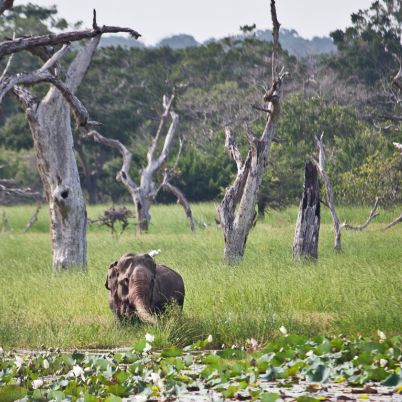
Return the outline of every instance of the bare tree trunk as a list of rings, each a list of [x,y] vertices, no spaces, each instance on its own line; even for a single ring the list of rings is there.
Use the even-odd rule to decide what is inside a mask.
[[[316,141],[319,152],[319,162],[313,159],[313,161],[317,168],[320,174],[323,179],[326,192],[327,199],[327,203],[330,210],[331,216],[333,221],[334,241],[334,249],[337,251],[341,251],[341,228],[339,220],[335,210],[334,202],[334,198],[330,181],[329,177],[326,171],[326,159],[323,142],[324,133],[318,139],[316,136]]]
[[[85,267],[86,263],[86,233],[87,217],[73,147],[73,139],[71,130],[70,111],[68,106],[60,93],[55,94],[56,89],[52,88],[49,93],[40,104],[34,116],[29,116],[29,121],[33,137],[38,169],[49,205],[53,248],[53,267],[57,270],[65,270],[72,266]]]
[[[171,110],[175,96],[174,94],[168,99],[165,95],[163,98],[163,104],[164,110],[161,116],[159,126],[147,154],[147,164],[141,171],[140,185],[138,186],[131,178],[129,173],[131,165],[132,155],[130,151],[119,141],[105,137],[95,130],[92,130],[85,134],[96,142],[109,146],[119,151],[123,159],[123,164],[121,169],[115,178],[122,183],[129,192],[135,205],[138,228],[140,232],[144,232],[148,231],[151,218],[150,209],[161,187],[156,187],[154,181],[155,174],[167,161],[170,155],[172,145],[179,119],[179,117],[175,112]],[[170,115],[172,120],[165,137],[162,150],[156,155],[159,142],[165,122]]]
[[[71,267],[85,269],[87,260],[86,230],[87,224],[87,215],[74,152],[74,146],[71,125],[70,109],[62,93],[56,87],[52,86],[45,97],[38,103],[26,90],[18,89],[14,91],[20,101],[25,107],[28,120],[32,133],[36,155],[37,165],[49,206],[53,248],[53,267],[55,271],[65,270]],[[74,94],[84,77],[100,38],[96,37],[89,42],[77,55],[67,71],[65,84],[66,88]]]
[[[260,185],[265,168],[266,159],[275,134],[277,121],[280,113],[280,103],[282,95],[282,82],[286,73],[282,70],[279,74],[277,63],[279,44],[279,29],[280,25],[277,19],[275,0],[271,0],[271,14],[273,25],[272,79],[271,89],[264,95],[264,101],[268,103],[268,107],[258,109],[268,113],[265,127],[262,136],[258,138],[247,128],[246,133],[249,149],[247,156],[244,160],[235,141],[230,128],[226,127],[226,136],[225,149],[236,163],[237,167],[237,176],[231,186],[227,189],[224,197],[218,208],[219,217],[224,230],[224,261],[228,264],[236,264],[242,260],[249,232],[252,226],[256,213],[255,209]]]
[[[318,245],[320,225],[320,190],[317,169],[313,161],[306,162],[305,171],[304,192],[300,204],[293,246],[293,257],[297,259],[307,258],[318,259]]]

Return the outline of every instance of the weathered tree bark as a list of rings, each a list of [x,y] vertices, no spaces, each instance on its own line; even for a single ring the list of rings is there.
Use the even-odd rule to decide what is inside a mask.
[[[334,198],[330,181],[329,177],[326,171],[326,159],[323,142],[324,133],[318,139],[316,136],[316,142],[319,152],[319,161],[312,160],[316,166],[324,182],[325,190],[326,190],[327,202],[331,215],[333,221],[334,241],[334,249],[337,251],[341,251],[341,229],[339,220],[335,209],[334,202]]]
[[[88,113],[75,94],[88,68],[102,34],[109,32],[128,32],[136,38],[140,36],[137,32],[127,28],[113,27],[98,27],[96,21],[96,13],[94,9],[93,29],[89,30],[14,39],[0,43],[0,57],[28,49],[41,57],[48,57],[48,45],[64,44],[61,49],[52,55],[39,70],[28,73],[22,73],[11,76],[6,76],[10,60],[1,76],[0,85],[0,100],[10,89],[25,109],[33,137],[38,169],[49,205],[53,246],[53,267],[56,271],[66,269],[73,266],[86,268],[86,229],[87,217],[73,147],[73,139],[71,125],[70,108],[79,127],[88,125]],[[63,83],[59,76],[61,68],[58,62],[67,50],[66,43],[87,38],[92,38],[86,46],[81,49],[69,67]],[[20,85],[34,84],[43,81],[53,84],[44,98],[39,101]],[[12,1],[0,2],[1,11],[12,6]]]
[[[320,189],[317,169],[315,165],[312,161],[306,162],[305,171],[304,192],[300,203],[293,246],[293,258],[298,259],[309,258],[314,259],[318,259],[318,245],[320,225]]]
[[[271,14],[273,25],[272,79],[271,89],[264,95],[264,101],[268,103],[268,107],[261,108],[267,115],[267,121],[262,135],[258,138],[247,128],[246,133],[249,149],[247,156],[244,160],[236,144],[230,127],[226,127],[225,131],[226,135],[225,149],[236,163],[237,167],[237,176],[231,186],[227,189],[223,199],[218,208],[219,217],[224,230],[224,261],[228,264],[236,264],[242,260],[249,232],[253,224],[258,193],[265,167],[266,159],[275,134],[277,121],[280,113],[280,104],[282,93],[282,81],[286,74],[283,70],[278,73],[277,62],[279,43],[279,29],[280,25],[277,19],[275,0],[271,0]]]
[[[77,55],[68,69],[62,93],[58,88],[52,86],[45,97],[39,102],[26,91],[21,88],[14,88],[14,92],[26,110],[26,114],[32,133],[38,168],[49,206],[53,249],[53,266],[56,271],[65,270],[73,266],[84,269],[86,265],[86,237],[87,215],[75,157],[69,105],[64,96],[68,92],[67,99],[72,99],[87,70],[100,38],[99,36],[90,41]],[[72,109],[77,118],[77,112],[82,106],[74,102],[76,107]],[[87,123],[87,113],[85,109],[85,118],[77,121],[81,123]]]
[[[122,155],[123,163],[121,170],[117,174],[116,179],[124,185],[130,194],[136,209],[136,215],[139,232],[147,232],[151,218],[150,209],[161,187],[156,186],[154,180],[155,174],[167,162],[171,149],[177,126],[180,117],[175,112],[171,110],[175,96],[174,94],[168,99],[165,95],[163,98],[164,111],[161,116],[159,126],[147,154],[147,164],[141,171],[140,185],[137,185],[132,179],[129,173],[131,165],[132,155],[130,151],[119,141],[105,137],[95,130],[91,130],[84,135],[90,137],[96,142],[114,148]],[[165,137],[163,148],[159,155],[156,155],[158,144],[161,137],[164,126],[169,114],[172,120],[169,128]]]

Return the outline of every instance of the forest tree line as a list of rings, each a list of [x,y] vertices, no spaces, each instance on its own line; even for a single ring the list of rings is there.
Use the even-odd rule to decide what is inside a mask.
[[[401,142],[400,92],[398,72],[402,53],[400,31],[402,4],[398,1],[375,1],[370,9],[353,13],[350,27],[331,34],[337,49],[337,53],[298,59],[281,49],[280,57],[289,70],[277,133],[280,140],[272,146],[260,194],[261,203],[266,206],[279,207],[298,202],[302,189],[305,162],[316,152],[314,137],[325,131],[328,168],[337,202],[348,204],[370,204],[380,194],[383,206],[401,202],[402,158],[393,148],[392,142]],[[270,43],[258,39],[251,31],[243,37],[230,37],[201,46],[183,49],[102,47],[98,50],[78,94],[93,118],[103,123],[101,129],[107,137],[120,140],[133,154],[131,177],[138,179],[152,139],[149,134],[156,131],[162,109],[162,95],[176,90],[175,110],[181,118],[177,130],[184,143],[176,175],[172,180],[185,194],[190,201],[218,200],[234,175],[234,164],[224,152],[224,127],[228,124],[241,130],[246,121],[254,132],[262,131],[266,117],[251,106],[260,103],[270,66]],[[0,178],[15,178],[22,185],[40,189],[40,179],[36,172],[31,133],[23,113],[10,96],[1,103],[0,124]],[[90,202],[125,202],[129,196],[114,178],[121,165],[121,155],[76,135],[75,146],[82,185]],[[0,35],[4,38],[23,35],[40,34],[67,28],[71,25],[57,15],[57,9],[29,5],[14,7],[0,23]],[[16,55],[11,66],[12,73],[40,67],[37,58],[24,52]],[[38,96],[44,93],[46,85],[31,88]],[[173,200],[163,192],[158,195],[160,202]],[[66,65],[73,58],[73,54],[66,57]]]

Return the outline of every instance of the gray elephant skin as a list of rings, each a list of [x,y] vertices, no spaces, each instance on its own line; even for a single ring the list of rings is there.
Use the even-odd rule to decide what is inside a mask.
[[[182,277],[176,272],[167,266],[156,264],[152,257],[148,254],[136,255],[132,253],[127,253],[118,260],[111,264],[108,270],[105,286],[109,291],[109,306],[117,318],[122,321],[137,317],[142,321],[149,323],[156,324],[155,314],[162,312],[165,306],[171,302],[175,302],[178,306],[183,307],[185,292],[184,283]]]

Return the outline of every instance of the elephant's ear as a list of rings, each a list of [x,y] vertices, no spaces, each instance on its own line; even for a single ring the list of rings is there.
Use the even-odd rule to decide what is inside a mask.
[[[109,269],[113,268],[114,267],[118,264],[118,261],[114,261],[114,262],[110,264]]]
[[[142,254],[144,255],[138,257],[141,257],[141,261],[140,263],[145,266],[155,275],[156,273],[156,264],[153,258],[148,254]]]
[[[108,283],[109,279],[107,274],[105,284],[105,288],[108,290],[110,290]]]

